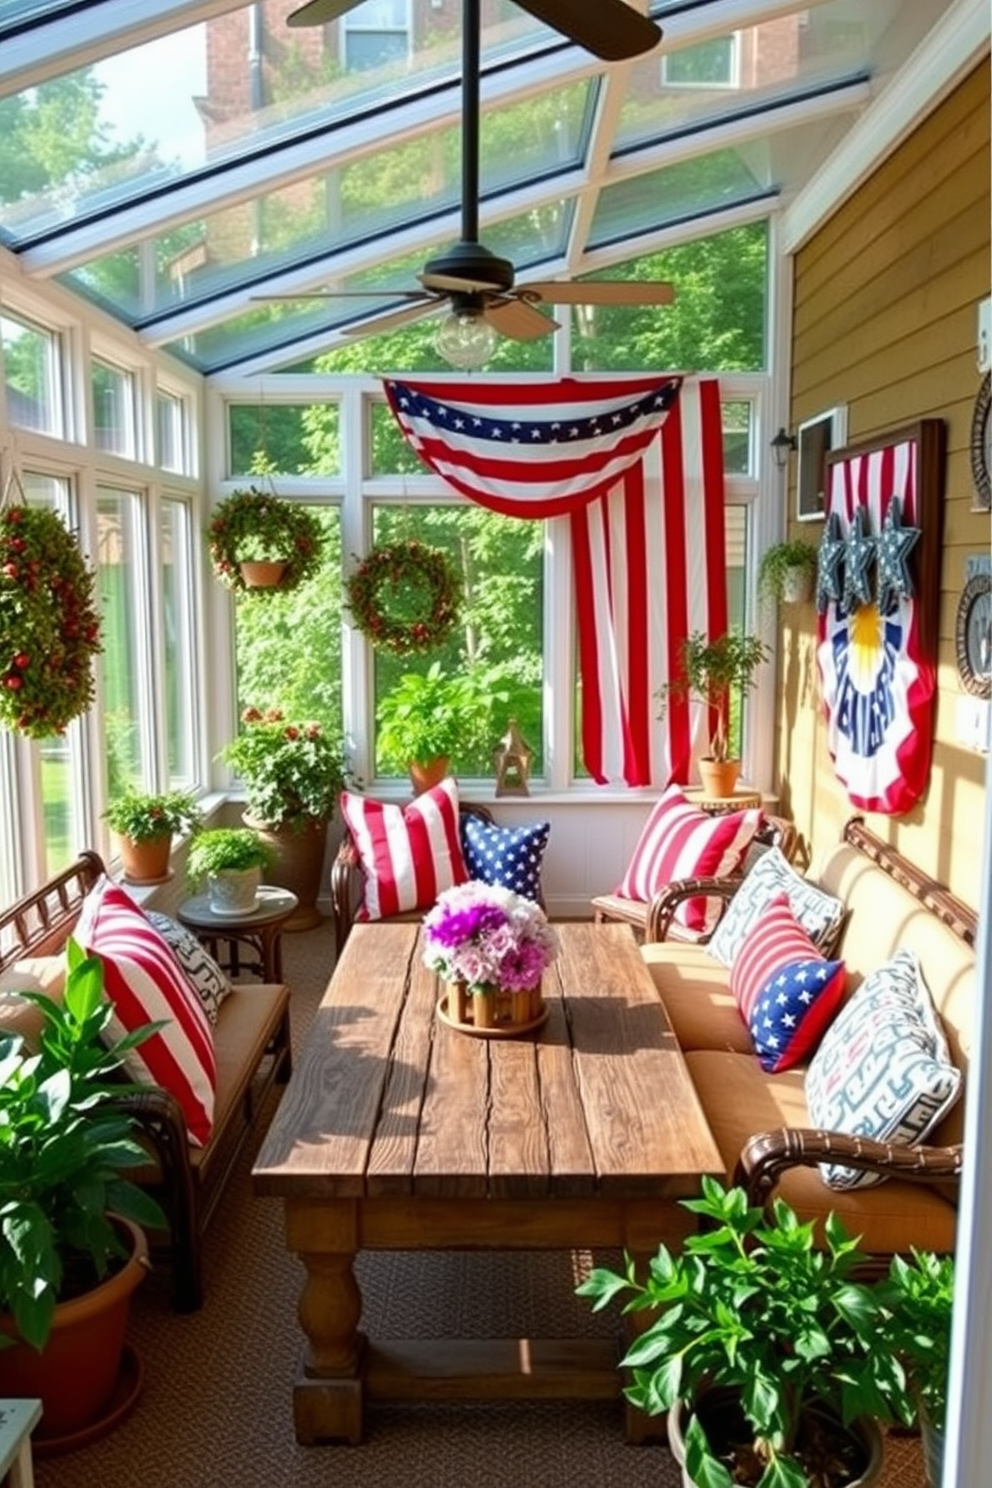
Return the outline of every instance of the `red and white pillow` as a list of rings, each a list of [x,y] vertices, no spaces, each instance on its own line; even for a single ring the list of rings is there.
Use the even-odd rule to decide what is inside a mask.
[[[109,1029],[115,1040],[151,1021],[163,1021],[165,1026],[127,1054],[123,1067],[134,1082],[159,1085],[175,1096],[182,1108],[191,1143],[204,1146],[212,1133],[217,1074],[212,1030],[203,1006],[168,944],[126,892],[103,876],[84,899],[74,935],[86,951],[98,955],[103,963],[105,991],[115,1010]]]
[[[450,777],[402,807],[344,791],[341,796],[341,810],[360,857],[365,879],[364,900],[356,918],[365,922],[432,907],[441,891],[468,880],[460,839],[457,783]]]
[[[685,878],[729,876],[737,869],[763,819],[760,809],[745,810],[714,816],[694,807],[677,786],[669,786],[656,803],[643,830],[617,895],[645,903],[669,884]],[[712,900],[697,898],[684,901],[675,912],[675,920],[696,934],[711,930],[718,917],[720,906]]]
[[[825,960],[793,914],[786,892],[777,893],[745,937],[730,971],[730,988],[742,1016],[748,1026],[760,1064],[770,1072],[780,1072],[804,1061],[815,1050],[837,1009],[845,991],[846,973],[844,961]]]

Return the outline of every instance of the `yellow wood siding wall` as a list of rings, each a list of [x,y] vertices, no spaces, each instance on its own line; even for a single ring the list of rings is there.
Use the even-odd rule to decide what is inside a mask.
[[[990,86],[987,60],[961,84],[797,254],[795,262],[791,426],[840,404],[848,407],[848,441],[855,442],[928,417],[943,419],[947,436],[937,700],[932,770],[928,791],[903,818],[868,814],[869,825],[927,871],[974,906],[984,824],[985,756],[958,742],[957,714],[961,695],[954,658],[954,622],[968,554],[990,551],[990,514],[971,511],[974,495],[969,452],[973,404],[982,379],[976,368],[977,304],[990,293]],[[780,795],[818,856],[836,840],[843,822],[855,811],[833,771],[820,707],[815,654],[815,610],[813,605],[782,609],[781,690],[777,762]],[[795,465],[792,461],[789,535],[820,540],[821,524],[795,524]]]

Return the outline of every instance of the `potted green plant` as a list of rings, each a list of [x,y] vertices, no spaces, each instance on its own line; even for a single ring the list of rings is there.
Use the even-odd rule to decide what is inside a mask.
[[[801,603],[809,601],[812,597],[818,566],[818,548],[803,539],[793,539],[774,544],[765,550],[760,560],[757,585],[759,598],[771,602]]]
[[[216,913],[230,915],[251,913],[257,902],[257,891],[263,871],[273,865],[275,855],[271,845],[263,841],[257,830],[248,827],[222,828],[203,830],[192,840],[187,857],[187,875],[191,886],[196,887],[207,881],[211,907]]]
[[[116,834],[126,880],[132,883],[162,883],[169,875],[169,861],[173,836],[185,830],[195,831],[203,819],[195,798],[188,792],[145,793],[129,790],[111,802],[104,814],[112,831]]]
[[[896,1412],[906,1425],[918,1424],[921,1433],[927,1477],[933,1488],[940,1488],[951,1343],[954,1285],[954,1258],[913,1250],[909,1259],[894,1255],[888,1275],[879,1288],[884,1313],[880,1332],[886,1347],[901,1361],[907,1377],[912,1408],[909,1412],[902,1394],[895,1402]]]
[[[704,1178],[702,1198],[682,1201],[706,1226],[686,1239],[680,1254],[661,1246],[642,1280],[628,1256],[624,1273],[594,1269],[577,1290],[598,1308],[626,1295],[625,1312],[636,1314],[639,1331],[621,1363],[633,1372],[624,1394],[649,1415],[669,1410],[669,1436],[687,1485],[716,1488],[745,1484],[760,1488],[848,1488],[873,1481],[881,1467],[879,1420],[889,1421],[905,1392],[904,1375],[878,1328],[883,1307],[876,1288],[855,1280],[855,1271],[866,1259],[833,1214],[824,1222],[822,1247],[811,1223],[802,1223],[784,1201],[776,1200],[771,1217],[760,1207],[749,1207],[745,1191]]]
[[[269,875],[273,883],[292,891],[300,902],[282,928],[289,930],[309,929],[321,922],[317,904],[325,853],[327,829],[344,782],[342,751],[317,721],[297,723],[287,720],[280,710],[247,707],[242,714],[242,732],[221,751],[221,757],[234,769],[246,792],[245,824],[253,828],[275,853]]]
[[[709,754],[698,761],[701,779],[708,794],[721,797],[733,795],[741,761],[729,757],[729,721],[732,697],[745,695],[755,684],[757,669],[770,657],[769,649],[761,639],[751,634],[731,630],[709,640],[703,632],[693,632],[683,641],[679,661],[680,673],[659,690],[663,712],[669,696],[692,696],[705,705],[716,715],[716,728],[710,739]]]
[[[476,678],[469,671],[453,675],[444,672],[439,662],[435,662],[423,673],[407,673],[381,698],[377,707],[377,754],[382,767],[400,772],[409,771],[416,792],[429,788],[445,775],[452,757],[475,745],[486,716],[486,700]]]
[[[70,940],[66,949],[67,973],[62,1003],[38,993],[22,994],[42,1011],[37,1051],[32,1053],[21,1034],[0,1036],[0,1396],[39,1395],[45,1404],[40,1433],[56,1437],[69,1436],[105,1413],[119,1380],[130,1296],[147,1271],[148,1246],[140,1225],[160,1230],[168,1224],[157,1202],[123,1175],[148,1160],[119,1101],[132,1089],[117,1075],[127,1051],[151,1035],[154,1024],[105,1045],[113,1009],[104,993],[102,963]]]
[[[277,589],[285,591],[294,589],[318,571],[323,551],[324,533],[317,515],[301,504],[290,502],[254,486],[234,491],[214,508],[207,530],[208,545],[215,576],[228,587],[239,593]]]

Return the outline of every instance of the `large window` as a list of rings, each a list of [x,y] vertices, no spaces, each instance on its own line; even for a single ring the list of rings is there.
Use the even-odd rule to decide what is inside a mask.
[[[98,587],[103,615],[102,687],[106,736],[105,783],[109,797],[131,787],[143,788],[150,779],[148,695],[151,679],[140,619],[146,612],[142,563],[146,548],[143,544],[141,526],[142,504],[138,492],[102,487],[97,494],[98,543]]]
[[[0,346],[2,350],[7,416],[10,423],[21,428],[58,436],[63,433],[61,340],[55,333],[5,312],[0,317]]]
[[[135,380],[131,373],[98,359],[92,361],[91,376],[95,444],[97,448],[127,457],[135,456]]]
[[[164,685],[167,767],[170,787],[189,789],[197,780],[196,740],[199,734],[200,703],[195,686],[197,671],[194,659],[198,650],[194,626],[194,590],[191,558],[192,552],[193,520],[189,502],[166,498],[161,502],[159,546],[164,657]]]

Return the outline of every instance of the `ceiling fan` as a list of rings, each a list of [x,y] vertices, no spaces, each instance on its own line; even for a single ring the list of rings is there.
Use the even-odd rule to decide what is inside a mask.
[[[478,240],[479,166],[479,97],[481,37],[480,0],[463,0],[462,87],[463,91],[461,241],[428,260],[418,278],[421,289],[328,290],[266,298],[367,298],[378,294],[409,303],[346,329],[347,334],[374,335],[449,307],[434,344],[450,365],[467,370],[481,367],[494,350],[499,334],[523,342],[553,333],[559,323],[535,308],[543,303],[617,306],[667,304],[675,297],[671,285],[660,281],[532,282],[516,287],[513,264],[484,247]],[[656,23],[621,0],[517,0],[523,9],[606,61],[626,59],[653,49],[662,36]],[[287,17],[290,27],[325,25],[352,9],[361,0],[310,0]]]

